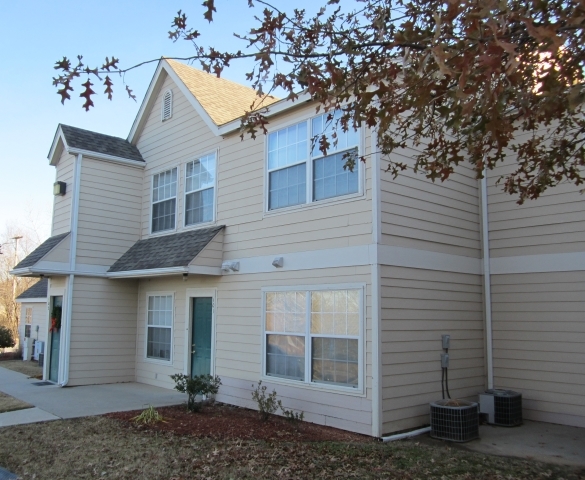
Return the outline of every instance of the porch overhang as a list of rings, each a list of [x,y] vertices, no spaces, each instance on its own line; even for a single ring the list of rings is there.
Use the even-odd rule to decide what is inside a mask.
[[[56,274],[55,272],[62,269],[64,270],[69,267],[68,262],[70,243],[70,232],[66,232],[49,238],[35,249],[35,250],[22,260],[9,272],[11,275],[24,277],[27,276],[41,276],[47,274]]]
[[[223,252],[223,233],[224,225],[193,230],[174,234],[153,237],[138,241],[115,262],[106,273],[107,278],[130,278],[153,277],[176,275],[209,275],[218,276],[222,274],[221,267]]]

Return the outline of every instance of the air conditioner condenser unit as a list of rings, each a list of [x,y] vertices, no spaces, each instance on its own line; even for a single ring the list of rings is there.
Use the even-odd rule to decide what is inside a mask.
[[[479,394],[480,414],[487,414],[488,423],[493,425],[513,427],[522,424],[522,397],[521,393],[516,392],[509,390],[491,389]]]

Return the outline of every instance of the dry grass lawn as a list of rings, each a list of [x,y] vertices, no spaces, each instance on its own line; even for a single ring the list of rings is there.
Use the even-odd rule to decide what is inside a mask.
[[[30,408],[34,407],[27,403],[17,399],[4,393],[0,392],[0,413],[8,412]]]
[[[244,440],[221,440],[176,434],[131,426],[118,420],[103,416],[0,428],[0,465],[26,479],[87,479],[91,478],[112,479],[176,480],[183,479],[301,479],[316,478],[331,479],[346,478],[369,479],[503,479],[580,479],[582,474],[573,469],[520,460],[488,456],[452,448],[446,444],[439,446],[424,445],[414,440],[390,443],[301,442]]]
[[[42,378],[42,367],[39,367],[37,362],[33,361],[11,360],[0,361],[0,367],[15,371],[26,375],[29,377]]]

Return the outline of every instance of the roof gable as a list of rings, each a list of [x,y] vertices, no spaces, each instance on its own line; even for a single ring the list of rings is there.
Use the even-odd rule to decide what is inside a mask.
[[[71,233],[67,232],[62,234],[51,237],[41,244],[35,250],[22,260],[15,266],[13,270],[18,270],[24,268],[31,267],[39,261],[61,242],[66,237]]]
[[[222,134],[220,128],[225,127],[239,118],[250,108],[253,102],[258,100],[255,90],[243,85],[207,73],[177,61],[163,58],[159,64],[129,134],[128,139],[132,144],[136,144],[159,94],[167,76],[169,76],[210,129],[216,135]],[[261,108],[283,101],[273,96],[265,96],[261,104],[255,106]]]
[[[125,139],[78,128],[66,125],[59,124],[48,158],[54,166],[55,160],[59,158],[64,149],[71,153],[94,153],[100,156],[104,156],[141,162],[145,162],[137,148]]]
[[[217,226],[168,235],[148,238],[137,242],[127,251],[109,268],[108,273],[114,272],[135,271],[177,267],[187,267],[193,260],[225,226]]]

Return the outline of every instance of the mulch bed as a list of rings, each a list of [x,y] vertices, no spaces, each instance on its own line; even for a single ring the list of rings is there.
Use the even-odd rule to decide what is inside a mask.
[[[280,416],[272,415],[266,422],[260,419],[258,412],[217,402],[213,404],[204,406],[200,412],[188,412],[185,405],[156,408],[165,421],[147,425],[138,425],[131,420],[142,412],[140,411],[130,411],[105,414],[106,417],[120,421],[129,428],[147,431],[173,432],[174,434],[225,440],[266,440],[313,442],[326,441],[351,442],[372,442],[373,438],[337,429],[305,422],[293,423]]]

